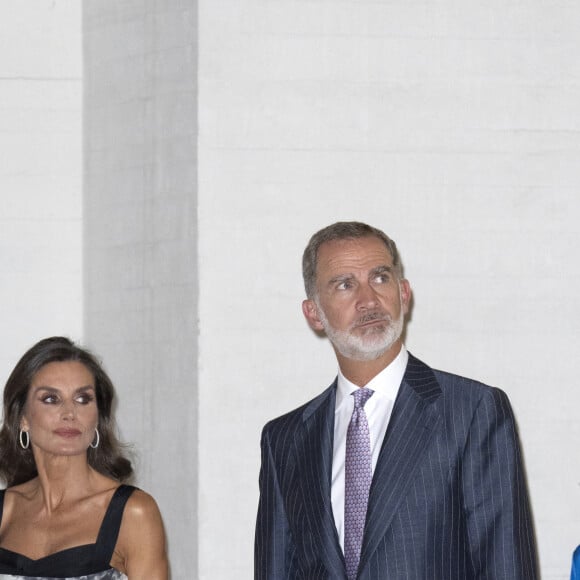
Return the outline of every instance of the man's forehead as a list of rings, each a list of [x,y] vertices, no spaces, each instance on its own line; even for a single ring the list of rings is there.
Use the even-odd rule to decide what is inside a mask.
[[[387,247],[379,238],[369,236],[362,238],[334,240],[322,244],[319,249],[318,258],[318,273],[335,273],[339,270],[347,270],[372,269],[385,266],[393,268],[393,260]]]

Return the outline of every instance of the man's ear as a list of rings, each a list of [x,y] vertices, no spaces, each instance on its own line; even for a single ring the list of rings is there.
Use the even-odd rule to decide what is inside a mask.
[[[305,299],[302,304],[302,310],[305,317],[309,325],[314,331],[319,332],[324,330],[324,327],[320,319],[318,309],[315,302],[310,299]]]
[[[402,278],[399,283],[400,287],[401,299],[404,314],[408,314],[411,300],[412,291],[410,285],[409,280]]]

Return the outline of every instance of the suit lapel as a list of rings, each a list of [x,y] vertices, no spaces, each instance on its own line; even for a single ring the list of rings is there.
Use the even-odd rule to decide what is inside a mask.
[[[336,385],[336,380],[333,385],[308,405],[303,414],[304,431],[296,440],[298,462],[300,471],[304,476],[300,478],[302,495],[305,501],[306,516],[317,552],[323,560],[331,578],[338,580],[346,579],[344,559],[334,521],[331,500],[331,486],[334,428],[334,420]]]
[[[405,497],[410,482],[421,461],[433,432],[440,419],[435,402],[442,392],[432,370],[409,353],[409,362],[398,394],[375,470],[369,498],[368,513],[361,556],[360,568],[361,572],[392,522],[400,503]]]

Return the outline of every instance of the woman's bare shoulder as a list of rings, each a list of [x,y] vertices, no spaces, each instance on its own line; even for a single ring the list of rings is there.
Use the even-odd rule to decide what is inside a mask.
[[[127,501],[124,514],[124,518],[130,519],[141,520],[152,516],[157,517],[159,514],[159,509],[156,501],[150,494],[140,489],[136,488],[130,496]]]
[[[121,528],[114,556],[111,564],[134,578],[158,579],[163,580],[167,578],[167,562],[165,534],[161,515],[155,499],[149,494],[139,489],[135,489],[127,501],[123,516]]]
[[[160,511],[156,501],[151,495],[146,492],[139,489],[135,489],[127,501],[123,514],[120,540],[125,540],[132,538],[140,537],[142,541],[149,537],[157,542],[164,538],[164,531],[162,519]]]
[[[5,492],[7,497],[13,494],[16,496],[20,496],[24,497],[28,496],[37,489],[38,485],[38,478],[35,478],[20,484],[10,487],[6,488]]]

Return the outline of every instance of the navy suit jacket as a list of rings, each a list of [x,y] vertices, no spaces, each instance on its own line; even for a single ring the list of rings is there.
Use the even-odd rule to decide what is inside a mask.
[[[369,500],[358,578],[362,580],[534,580],[538,578],[533,528],[515,421],[507,396],[498,389],[430,368],[409,354],[409,360],[373,476]],[[260,495],[255,538],[255,580],[346,580],[345,562],[334,523],[331,502],[331,479],[336,381],[325,392],[303,406],[266,424],[262,433],[261,448]]]

